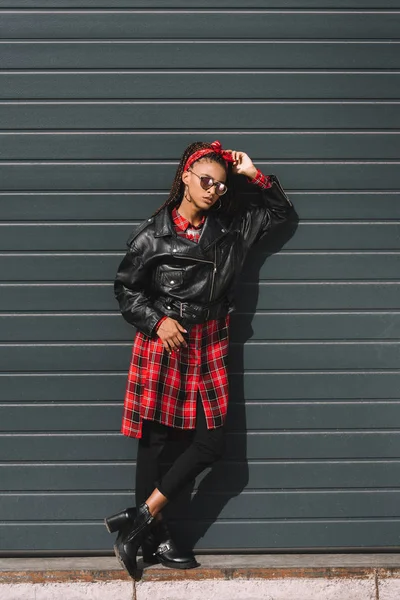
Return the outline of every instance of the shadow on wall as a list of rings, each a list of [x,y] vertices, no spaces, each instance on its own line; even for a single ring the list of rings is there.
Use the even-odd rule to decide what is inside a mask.
[[[171,529],[176,539],[182,547],[195,548],[219,516],[230,499],[240,494],[247,486],[249,479],[246,442],[246,414],[244,384],[244,344],[253,336],[252,321],[257,306],[259,291],[259,273],[266,259],[273,254],[279,252],[294,234],[300,221],[295,211],[291,220],[270,233],[253,247],[246,258],[239,284],[245,281],[256,285],[246,286],[246,294],[237,294],[237,308],[240,315],[233,313],[231,323],[231,343],[235,342],[235,372],[230,377],[230,403],[227,422],[227,445],[224,457],[201,475],[197,480],[198,484],[197,491],[194,490],[194,485],[188,486],[184,493],[167,507],[166,513],[171,524]],[[238,540],[233,546],[240,547],[240,540]],[[220,549],[224,549],[224,542],[222,538]],[[263,486],[268,488],[268,482],[264,482]]]

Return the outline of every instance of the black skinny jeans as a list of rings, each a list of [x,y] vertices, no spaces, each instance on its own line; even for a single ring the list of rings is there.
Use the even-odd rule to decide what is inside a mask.
[[[142,436],[139,440],[137,457],[136,480],[136,503],[137,507],[145,501],[156,487],[169,500],[174,499],[179,492],[207,467],[217,460],[222,457],[225,447],[225,426],[208,430],[203,406],[199,391],[197,395],[196,418],[196,426],[194,430],[183,430],[164,425],[156,421],[144,420]],[[180,453],[165,474],[161,472],[161,463],[171,448],[171,442],[176,442]]]

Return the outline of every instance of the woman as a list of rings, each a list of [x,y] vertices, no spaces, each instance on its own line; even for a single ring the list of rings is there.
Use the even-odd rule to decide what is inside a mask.
[[[125,436],[139,438],[136,477],[136,505],[104,520],[108,531],[119,531],[114,550],[123,566],[134,577],[138,547],[142,546],[144,560],[160,562],[168,567],[191,568],[198,566],[193,553],[179,551],[160,512],[196,476],[222,456],[228,400],[228,378],[227,365],[230,314],[234,309],[233,292],[248,250],[270,230],[290,218],[294,208],[275,175],[264,176],[245,152],[224,150],[217,140],[211,144],[199,142],[190,145],[183,154],[168,199],[152,216],[137,227],[127,240],[128,250],[118,269],[113,289],[123,317],[137,328],[126,389],[121,431]],[[161,454],[178,436],[189,436],[188,444],[165,474],[160,471]],[[236,175],[245,176],[250,183],[249,190],[258,188],[259,194],[239,203],[234,193]]]

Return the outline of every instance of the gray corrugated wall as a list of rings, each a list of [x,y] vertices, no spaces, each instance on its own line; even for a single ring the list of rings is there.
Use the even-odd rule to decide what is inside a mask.
[[[131,228],[163,202],[181,151],[193,139],[220,139],[225,146],[247,150],[265,173],[277,173],[301,217],[298,231],[281,252],[247,268],[232,329],[232,386],[228,456],[211,477],[203,478],[201,502],[186,517],[199,538],[197,549],[289,549],[388,548],[399,545],[400,421],[399,141],[400,111],[399,2],[394,0],[266,1],[198,0],[193,10],[186,1],[127,0],[0,0],[0,259],[1,269],[0,422],[1,550],[111,551],[112,543],[101,518],[132,503],[136,444],[119,433],[123,396],[134,330],[119,315],[112,291],[113,278]]]

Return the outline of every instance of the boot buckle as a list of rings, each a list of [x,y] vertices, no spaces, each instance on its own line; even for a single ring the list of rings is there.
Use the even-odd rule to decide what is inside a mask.
[[[154,554],[156,555],[158,554],[162,554],[168,551],[172,550],[172,547],[168,540],[160,544]]]

